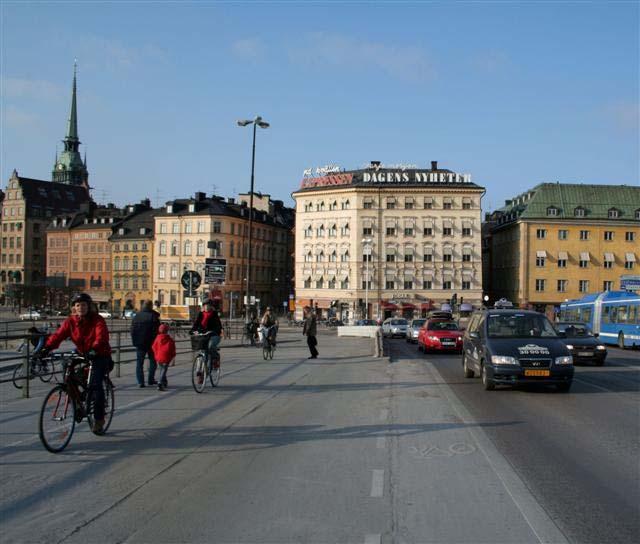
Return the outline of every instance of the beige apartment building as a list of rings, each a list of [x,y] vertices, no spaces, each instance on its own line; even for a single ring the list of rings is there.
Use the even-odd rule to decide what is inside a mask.
[[[491,276],[487,278],[486,289],[492,300],[504,297],[523,307],[530,306],[552,315],[554,308],[567,299],[580,298],[587,294],[611,290],[620,290],[624,276],[637,276],[640,244],[640,187],[623,185],[604,185],[543,183],[505,202],[505,206],[487,215],[485,219],[485,245],[487,261],[491,263]]]
[[[394,315],[417,316],[448,303],[454,295],[468,308],[481,305],[482,294],[481,239],[481,199],[485,189],[472,183],[469,176],[440,168],[434,160],[430,169],[385,167],[374,161],[368,168],[303,179],[301,188],[293,194],[296,204],[295,266],[296,312],[299,317],[303,306],[310,305],[322,316],[334,315],[349,322],[359,318],[382,318]]]
[[[164,208],[155,214],[155,228],[153,290],[154,300],[158,306],[194,303],[192,299],[187,300],[180,279],[185,270],[194,270],[201,274],[204,283],[198,290],[198,298],[207,297],[217,302],[227,316],[239,316],[243,312],[246,289],[246,277],[249,237],[249,195],[240,195],[240,201],[214,196],[209,198],[203,193],[197,192],[192,199],[181,199],[168,202]],[[282,312],[288,304],[292,274],[292,262],[290,258],[292,243],[293,210],[285,207],[281,201],[272,201],[269,196],[254,193],[254,214],[253,218],[251,295],[259,301],[255,304],[262,309],[269,305]],[[205,282],[205,265],[208,258],[225,259],[226,272],[223,280],[210,283]]]

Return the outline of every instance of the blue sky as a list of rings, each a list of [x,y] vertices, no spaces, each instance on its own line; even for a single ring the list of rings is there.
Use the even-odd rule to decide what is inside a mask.
[[[2,187],[15,167],[21,175],[50,180],[55,151],[66,130],[74,58],[78,59],[79,134],[88,155],[91,185],[98,201],[134,202],[149,195],[155,203],[201,190],[229,196],[249,189],[252,127],[237,128],[236,119],[262,115],[272,127],[257,134],[256,188],[288,203],[306,168],[333,163],[352,170],[372,160],[427,166],[432,159],[455,171],[472,174],[473,181],[486,187],[485,211],[542,181],[639,184],[639,10],[637,2],[383,2],[376,3],[284,2],[271,3],[155,2],[3,2],[1,6],[1,163]]]

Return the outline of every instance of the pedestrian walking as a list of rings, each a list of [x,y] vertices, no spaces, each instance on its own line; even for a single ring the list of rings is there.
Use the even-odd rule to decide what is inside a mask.
[[[158,386],[158,390],[163,391],[167,388],[168,384],[167,377],[167,372],[169,364],[174,360],[176,353],[176,349],[175,342],[169,334],[169,327],[166,323],[159,326],[158,334],[155,339],[152,346],[152,351],[157,364],[160,365],[160,378]]]
[[[136,379],[140,388],[145,388],[144,369],[144,361],[147,354],[149,358],[148,385],[156,385],[155,374],[157,366],[151,349],[160,325],[160,314],[154,310],[151,301],[146,301],[141,311],[136,314],[132,321],[131,328],[131,333],[132,343],[136,349]]]
[[[317,344],[317,327],[315,314],[309,306],[305,306],[304,309],[304,313],[305,319],[303,327],[303,333],[307,338],[307,342],[311,355],[308,359],[314,359],[318,357],[319,353],[316,348]]]

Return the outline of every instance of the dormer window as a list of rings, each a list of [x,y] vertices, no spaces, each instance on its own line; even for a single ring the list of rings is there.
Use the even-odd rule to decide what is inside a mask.
[[[119,228],[118,233],[120,235],[124,235],[125,233],[125,229],[123,228]]]
[[[57,219],[54,218],[53,222],[53,226],[56,227],[58,223]]]
[[[547,208],[547,216],[554,217],[558,215],[558,208],[552,206]]]
[[[135,210],[134,206],[130,205],[132,206],[129,206],[128,211],[129,209],[129,213],[133,213]]]
[[[189,206],[188,210],[190,213],[194,213],[195,211],[195,203],[190,203]]]
[[[66,226],[67,222],[67,220],[68,219],[64,218],[62,220],[62,226]]]
[[[85,218],[84,220],[84,224],[88,224],[89,222],[88,218]]]
[[[139,234],[142,235],[146,234],[146,228],[142,227],[139,230]]]
[[[105,224],[106,222],[106,218],[101,218],[100,221],[101,224]]]
[[[109,222],[111,225],[114,221],[114,218],[112,217],[110,219],[109,217]]]
[[[610,208],[608,211],[608,218],[612,219],[619,218],[620,214],[619,210],[615,208]]]
[[[166,209],[167,213],[173,213],[173,205],[171,204],[167,204]]]
[[[585,215],[585,209],[581,207],[578,207],[574,209],[574,216],[577,217],[584,217]]]
[[[98,218],[93,218],[93,224],[98,224]]]

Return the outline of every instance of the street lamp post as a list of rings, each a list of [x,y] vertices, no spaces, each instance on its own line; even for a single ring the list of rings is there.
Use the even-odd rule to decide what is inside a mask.
[[[242,127],[253,124],[253,134],[252,157],[250,193],[249,214],[249,230],[248,241],[249,245],[248,250],[247,266],[246,289],[246,310],[245,317],[246,323],[250,322],[250,300],[252,249],[252,234],[253,212],[254,179],[255,157],[256,126],[265,129],[269,127],[269,123],[263,121],[261,117],[257,116],[254,120],[238,120],[237,125]]]
[[[366,268],[365,275],[366,273],[365,284],[365,312],[364,319],[368,319],[368,299],[369,277],[369,264],[371,257],[372,249],[371,245],[372,239],[368,238],[362,239],[363,247],[363,254],[366,258]]]

